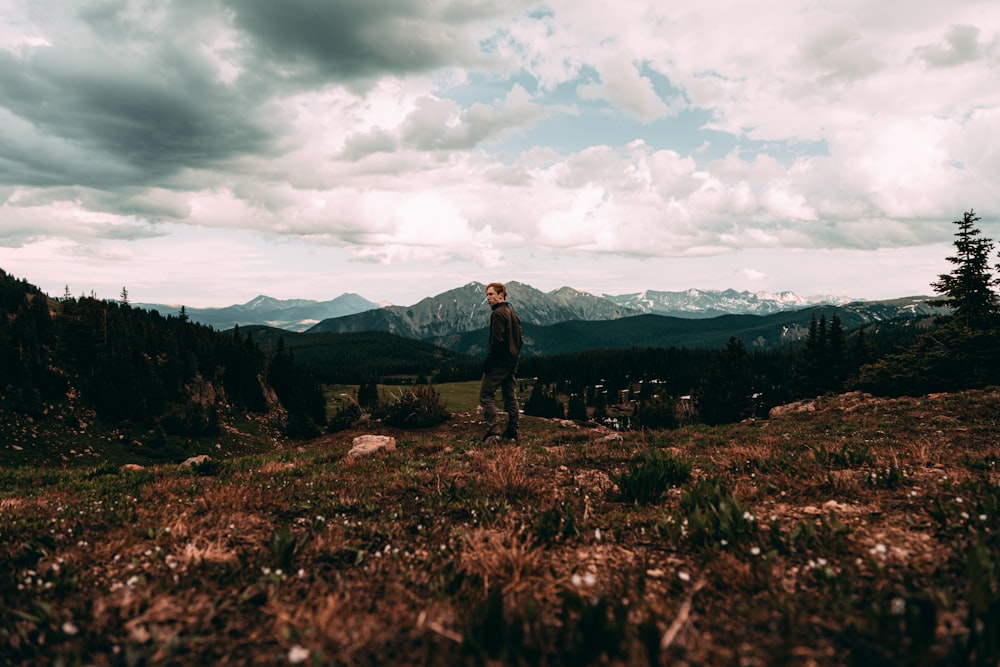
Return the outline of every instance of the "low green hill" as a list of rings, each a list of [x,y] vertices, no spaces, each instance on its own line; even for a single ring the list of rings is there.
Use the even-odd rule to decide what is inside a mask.
[[[356,383],[371,378],[382,378],[421,375],[438,379],[474,375],[481,361],[468,355],[438,347],[430,343],[406,338],[383,332],[327,333],[296,333],[265,326],[253,326],[239,328],[241,335],[249,335],[263,350],[273,349],[280,345],[293,354],[296,361],[310,368],[317,380],[324,383]]]
[[[525,346],[522,355],[546,355],[606,349],[627,349],[635,347],[679,347],[693,349],[719,349],[725,346],[730,337],[735,337],[752,349],[775,349],[804,338],[814,314],[818,317],[825,313],[827,318],[838,315],[846,331],[854,331],[860,326],[874,324],[870,318],[849,308],[825,307],[782,312],[764,316],[754,315],[726,315],[705,319],[692,319],[650,314],[605,321],[570,321],[548,326],[539,326],[523,323]],[[475,356],[483,355],[487,336],[486,329],[436,338],[429,341],[446,348]],[[932,317],[912,317],[888,322],[879,322],[878,326],[918,328]]]

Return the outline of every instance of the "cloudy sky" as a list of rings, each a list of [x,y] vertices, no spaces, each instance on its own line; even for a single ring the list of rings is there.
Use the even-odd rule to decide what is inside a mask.
[[[948,270],[956,219],[975,208],[984,235],[1000,240],[1000,14],[994,0],[687,0],[548,0],[0,0],[0,268],[49,292],[117,299],[125,286],[131,301],[208,306],[242,303],[258,295],[327,300],[346,292],[403,306],[472,281],[517,280],[547,291],[565,285],[596,294],[727,288],[873,299],[932,293],[929,283]]]

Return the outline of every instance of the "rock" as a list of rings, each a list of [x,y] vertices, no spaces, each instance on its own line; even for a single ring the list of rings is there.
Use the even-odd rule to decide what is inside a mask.
[[[137,464],[132,463],[128,463],[121,466],[120,471],[131,471],[135,472],[145,470],[144,466]]]
[[[203,454],[198,456],[190,457],[180,464],[181,467],[191,467],[195,465],[199,465],[211,460],[211,457]]]
[[[349,457],[354,457],[372,454],[382,450],[389,451],[395,451],[396,447],[396,441],[394,437],[378,435],[362,435],[354,438],[352,442],[352,447],[348,454]]]
[[[769,419],[775,419],[794,413],[812,412],[816,411],[816,405],[815,401],[809,400],[805,400],[792,403],[773,407],[769,412]]]

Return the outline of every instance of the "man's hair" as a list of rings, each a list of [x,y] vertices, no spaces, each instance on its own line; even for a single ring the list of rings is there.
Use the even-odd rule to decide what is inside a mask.
[[[498,282],[492,282],[486,286],[486,290],[493,288],[497,294],[506,298],[507,292],[506,286],[502,283]]]

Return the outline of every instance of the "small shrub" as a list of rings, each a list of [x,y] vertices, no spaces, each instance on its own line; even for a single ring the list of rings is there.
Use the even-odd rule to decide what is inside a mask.
[[[308,416],[303,414],[289,414],[285,430],[285,434],[291,438],[300,439],[311,439],[317,437],[322,434],[323,430],[315,421]]]
[[[771,521],[769,528],[769,536],[771,547],[782,554],[805,553],[816,553],[828,556],[849,550],[851,528],[838,520],[836,516],[832,515],[828,517],[821,517],[816,521],[798,521],[789,531],[783,531],[777,521]]]
[[[192,466],[192,472],[199,476],[218,476],[221,470],[222,465],[221,462],[215,459],[210,458],[200,463],[194,463]]]
[[[679,425],[676,408],[672,397],[658,397],[644,403],[638,411],[638,422],[643,428],[654,429],[676,429]]]
[[[868,474],[867,479],[870,486],[881,489],[896,489],[906,482],[906,473],[901,466],[895,464],[882,468],[877,468]]]
[[[106,462],[87,472],[86,478],[91,479],[108,475],[119,475],[119,467],[115,464],[110,462]]]
[[[567,418],[572,420],[584,422],[588,421],[589,419],[585,400],[577,394],[573,394],[569,399],[567,411]]]
[[[217,436],[221,431],[219,416],[214,408],[207,408],[197,403],[188,402],[183,404],[174,404],[169,407],[163,417],[161,423],[163,429],[167,434],[186,437],[208,437]]]
[[[756,521],[748,506],[742,503],[727,486],[724,481],[717,477],[710,477],[701,480],[692,487],[683,491],[680,502],[681,518],[687,517],[688,535],[693,543],[703,546],[724,541],[733,543],[753,535],[757,530]]]
[[[563,405],[556,396],[554,387],[537,383],[534,387],[528,400],[523,407],[523,411],[525,415],[546,418],[565,418],[565,409]]]
[[[361,383],[356,395],[356,401],[360,407],[375,411],[380,406],[381,402],[377,384],[373,381],[369,380]]]
[[[539,489],[538,479],[533,473],[526,459],[525,450],[520,447],[506,447],[490,452],[479,452],[475,460],[481,460],[483,478],[479,485],[484,490],[496,492],[509,500],[529,498],[537,494]]]
[[[843,468],[859,467],[871,463],[874,457],[869,447],[864,445],[854,446],[846,445],[840,451],[828,450],[822,443],[810,448],[816,461],[821,465],[829,467],[837,466]]]
[[[643,455],[632,462],[628,471],[621,474],[613,474],[609,477],[618,487],[620,496],[624,501],[639,504],[647,504],[657,501],[669,487],[681,484],[689,478],[692,467],[690,463],[671,455],[654,451]]]
[[[352,428],[362,418],[363,414],[360,404],[356,401],[349,401],[347,404],[338,409],[328,422],[327,429],[327,433],[335,433]]]
[[[394,400],[383,407],[381,413],[382,418],[385,423],[401,428],[424,428],[438,425],[450,419],[451,415],[444,406],[439,394],[430,385],[423,385],[406,391]]]
[[[276,568],[284,571],[289,572],[296,557],[300,553],[305,542],[304,538],[300,539],[294,536],[287,525],[282,525],[273,532],[269,545],[269,549],[274,559],[274,564]]]
[[[965,563],[965,572],[968,583],[969,605],[968,629],[969,633],[969,650],[978,660],[978,664],[1000,664],[1000,559],[995,558],[995,551],[988,544],[975,543],[968,548]]]
[[[565,539],[575,538],[580,535],[576,517],[571,507],[568,507],[566,503],[561,503],[560,505],[551,507],[538,514],[533,523],[532,528],[538,542],[542,544],[550,545]]]

